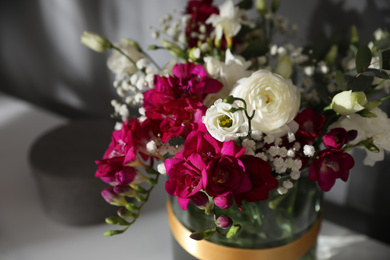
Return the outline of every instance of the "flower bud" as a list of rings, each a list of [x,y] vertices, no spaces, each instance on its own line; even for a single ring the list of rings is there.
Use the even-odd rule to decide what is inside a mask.
[[[365,93],[363,92],[354,92],[350,91],[344,91],[334,96],[331,104],[331,108],[336,112],[342,115],[346,115],[353,114],[364,109],[364,105],[367,103],[367,99]]]
[[[268,10],[268,6],[266,1],[264,0],[257,0],[256,3],[256,8],[259,13],[263,16],[267,14]]]
[[[213,200],[216,206],[220,207],[222,209],[226,209],[230,207],[233,203],[233,198],[232,194],[228,194],[227,196],[215,197]]]
[[[192,195],[191,200],[195,206],[201,209],[207,209],[209,205],[209,199],[207,195],[203,192],[197,192],[193,197]]]
[[[216,223],[216,225],[220,228],[230,228],[232,226],[233,222],[231,218],[225,215],[221,215],[217,218]]]
[[[112,187],[108,187],[101,192],[101,194],[103,197],[109,204],[117,206],[125,206],[127,203],[126,199],[121,195],[114,192],[114,188]]]
[[[128,186],[121,186],[117,185],[119,186],[115,186],[113,190],[114,190],[115,193],[125,196],[131,197],[135,197],[136,193],[136,191],[132,188]]]
[[[104,52],[111,49],[113,45],[112,44],[111,42],[104,37],[94,33],[85,31],[82,35],[81,38],[81,42],[88,47],[97,52]]]
[[[181,58],[186,58],[186,56],[184,52],[179,45],[176,44],[172,42],[164,40],[161,40],[161,42],[164,48],[168,50],[170,53],[176,57]]]
[[[129,45],[134,47],[138,50],[136,51],[142,52],[142,50],[139,44],[135,40],[124,38],[121,39],[121,40],[125,45]]]
[[[125,208],[120,208],[117,212],[118,216],[120,216],[122,218],[127,218],[132,219],[134,218],[134,214]]]

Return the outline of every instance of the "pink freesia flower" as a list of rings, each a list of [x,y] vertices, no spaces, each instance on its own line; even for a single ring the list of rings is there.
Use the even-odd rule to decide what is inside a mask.
[[[245,167],[245,171],[249,178],[252,184],[252,189],[246,192],[239,194],[235,194],[235,200],[239,208],[241,208],[242,200],[245,200],[250,202],[254,202],[268,199],[269,191],[270,191],[278,186],[278,182],[272,174],[272,167],[268,163],[261,159],[257,157],[246,155],[244,155],[239,158],[243,163]]]
[[[332,148],[339,149],[343,147],[349,141],[350,141],[354,140],[357,136],[357,131],[355,130],[351,130],[347,132],[344,128],[333,128],[330,132],[324,135],[323,138],[323,142],[326,147],[331,149]]]
[[[221,149],[221,143],[214,139],[210,134],[203,132],[198,131],[194,131],[188,135],[186,140],[184,144],[184,148],[181,152],[183,157],[188,158],[191,154],[196,153],[200,155],[206,163],[216,155],[220,153]]]
[[[323,136],[323,142],[326,147],[330,149],[334,148],[335,149],[339,149],[341,148],[348,142],[349,138],[347,131],[343,128],[335,128],[330,131]]]
[[[310,164],[309,173],[309,179],[313,181],[318,181],[319,186],[325,191],[329,191],[335,183],[336,179],[340,178],[344,181],[347,181],[349,176],[349,171],[354,165],[354,160],[352,156],[340,149],[325,149],[319,153],[314,161]]]
[[[174,66],[173,71],[173,76],[170,76],[169,79],[173,90],[177,95],[181,97],[194,96],[201,100],[202,100],[209,94],[218,92],[223,86],[221,82],[215,79],[208,77],[206,72],[202,65],[197,65],[194,63],[188,62],[184,64],[178,64]]]
[[[165,165],[169,179],[166,183],[165,186],[167,193],[173,196],[177,196],[179,204],[184,211],[186,209],[191,198],[197,194],[203,187],[202,178],[202,171],[206,166],[199,154],[192,154],[188,159],[190,160],[185,160],[179,156],[165,161]]]
[[[170,138],[172,138],[180,136],[186,138],[190,132],[199,130],[206,131],[206,128],[202,122],[202,118],[205,113],[207,109],[197,98],[181,98],[176,100],[169,102],[164,105],[164,112],[160,112],[164,117],[160,122],[160,127],[162,136],[162,140],[165,144]]]

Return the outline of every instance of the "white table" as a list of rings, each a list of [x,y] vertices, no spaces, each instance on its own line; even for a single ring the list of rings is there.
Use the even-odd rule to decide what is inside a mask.
[[[0,190],[0,260],[46,260],[50,259],[65,260],[92,259],[96,260],[117,259],[153,259],[168,260],[172,259],[171,240],[165,208],[166,199],[163,185],[158,186],[151,197],[150,203],[143,209],[142,216],[130,230],[124,234],[112,237],[104,237],[103,233],[113,227],[103,223],[99,225],[76,227],[56,223],[45,214],[39,199],[36,186],[28,165],[27,156],[33,141],[46,131],[67,121],[67,119],[38,108],[30,104],[0,93],[0,182],[2,186]],[[390,259],[390,247],[325,220],[323,224],[319,244],[319,251],[320,259],[372,259],[381,260]]]

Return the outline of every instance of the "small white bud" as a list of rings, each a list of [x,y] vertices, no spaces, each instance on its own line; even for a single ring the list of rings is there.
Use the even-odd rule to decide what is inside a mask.
[[[157,165],[157,170],[159,173],[164,175],[165,173],[166,175],[166,168],[163,162]]]

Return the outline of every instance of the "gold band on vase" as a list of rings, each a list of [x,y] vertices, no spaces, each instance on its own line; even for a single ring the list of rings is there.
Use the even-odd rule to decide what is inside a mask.
[[[206,260],[219,259],[229,260],[244,259],[248,260],[253,259],[272,259],[295,260],[304,255],[316,242],[320,230],[322,217],[320,216],[311,229],[302,236],[294,241],[285,245],[273,248],[257,249],[248,249],[236,248],[220,245],[204,240],[198,241],[194,240],[189,237],[192,232],[182,225],[173,212],[170,201],[168,200],[167,205],[168,219],[173,236],[183,249],[198,259]]]

